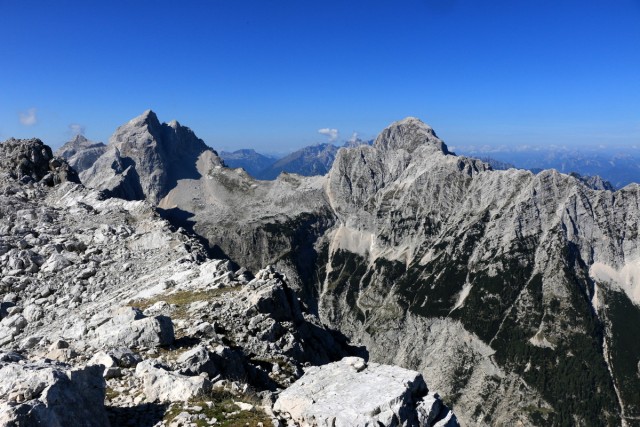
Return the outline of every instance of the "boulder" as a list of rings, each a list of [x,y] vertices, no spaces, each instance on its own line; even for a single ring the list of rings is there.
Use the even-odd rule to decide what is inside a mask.
[[[127,368],[135,367],[142,359],[139,355],[128,348],[124,347],[120,347],[112,349],[108,352],[108,355],[115,359],[118,367]]]
[[[8,172],[11,177],[26,182],[40,181],[49,186],[56,185],[66,181],[78,183],[80,182],[76,171],[71,168],[65,160],[54,157],[51,148],[46,145],[39,139],[17,139],[11,138],[0,145],[0,170],[4,170]]]
[[[214,378],[219,372],[215,362],[212,357],[211,353],[203,346],[198,346],[184,353],[177,359],[177,363],[181,366],[180,373],[186,375],[199,375],[204,373],[210,377],[208,378]]]
[[[82,369],[70,369],[62,365],[47,363],[30,363],[24,364],[9,362],[0,364],[0,425],[33,426],[68,426],[95,427],[110,426],[104,404],[106,386],[100,367],[89,367]]]
[[[94,332],[95,336],[92,343],[97,347],[119,347],[123,346],[131,348],[144,347],[154,347],[173,344],[174,338],[174,331],[173,324],[170,318],[166,316],[145,317],[139,310],[129,307],[123,307],[116,310],[111,318],[106,322],[97,327]]]
[[[437,414],[431,414],[431,409],[436,404],[432,401],[423,402],[428,390],[422,375],[418,372],[394,366],[369,363],[358,357],[346,357],[340,361],[322,366],[308,368],[300,379],[281,393],[273,408],[275,413],[299,426],[332,426],[336,427],[377,426],[394,426],[398,425],[415,426],[457,426],[454,416],[437,408]],[[448,424],[436,424],[441,420],[448,418]]]
[[[136,375],[143,380],[143,391],[147,400],[151,402],[168,402],[185,401],[203,394],[211,390],[211,382],[202,376],[187,376],[166,370],[156,365],[151,361],[143,361],[136,366]]]
[[[103,375],[106,379],[117,375],[114,374],[119,371],[117,365],[117,360],[109,354],[103,351],[101,351],[93,355],[93,357],[87,362],[87,366],[98,365],[103,366]]]

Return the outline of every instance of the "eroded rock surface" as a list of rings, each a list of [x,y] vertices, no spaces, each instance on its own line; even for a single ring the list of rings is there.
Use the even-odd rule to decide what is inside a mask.
[[[66,181],[75,182],[79,182],[76,171],[68,165],[65,161],[53,156],[51,148],[38,139],[34,139],[24,140],[10,139],[0,144],[0,171],[8,174],[11,178],[28,182],[42,182],[48,186],[52,186]]]

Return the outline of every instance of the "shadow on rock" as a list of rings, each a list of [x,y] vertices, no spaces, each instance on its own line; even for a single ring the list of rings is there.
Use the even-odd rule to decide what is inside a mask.
[[[162,421],[169,405],[165,403],[145,403],[136,406],[128,407],[123,407],[105,406],[111,426],[124,426],[151,427]]]

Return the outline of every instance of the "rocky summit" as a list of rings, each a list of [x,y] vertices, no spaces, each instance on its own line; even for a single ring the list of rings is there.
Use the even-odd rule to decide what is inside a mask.
[[[173,188],[179,179],[192,179],[200,177],[197,164],[207,168],[223,164],[216,152],[211,149],[188,128],[180,125],[177,121],[166,123],[160,123],[155,113],[149,110],[119,128],[110,139],[105,152],[95,162],[91,167],[81,173],[82,180],[86,185],[105,191],[110,195],[131,200],[140,200],[147,199],[156,203]]]
[[[81,185],[64,159],[54,158],[40,141],[10,140],[2,144],[0,200],[0,255],[2,303],[0,310],[0,344],[5,372],[30,384],[40,384],[34,365],[47,369],[74,402],[74,372],[105,396],[103,408],[112,426],[128,422],[137,425],[355,425],[602,426],[635,425],[640,417],[640,347],[640,297],[637,280],[640,257],[640,188],[636,183],[615,191],[603,181],[549,171],[493,170],[487,162],[454,154],[432,128],[416,118],[407,118],[384,128],[373,144],[351,144],[338,150],[327,174],[307,177],[284,172],[272,181],[255,180],[243,170],[230,168],[190,130],[174,121],[163,125],[150,110],[119,128],[94,164],[80,174]],[[6,386],[1,415],[11,422],[61,416],[43,393]],[[106,425],[98,414],[86,425]],[[102,380],[95,378],[94,366],[100,366]],[[69,420],[85,417],[69,412]]]

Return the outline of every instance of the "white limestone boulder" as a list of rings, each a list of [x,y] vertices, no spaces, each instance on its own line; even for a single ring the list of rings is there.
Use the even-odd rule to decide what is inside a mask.
[[[10,362],[0,364],[0,425],[16,425],[101,427],[110,425],[104,405],[106,386],[100,366],[93,366],[82,369],[71,369],[63,365],[48,363],[22,363]]]
[[[398,425],[417,426],[427,426],[436,425],[434,421],[446,418],[446,412],[429,416],[434,403],[422,401],[428,392],[426,383],[420,373],[395,366],[367,363],[363,359],[355,357],[346,357],[340,361],[322,366],[309,368],[301,378],[281,393],[274,406],[274,412],[294,425],[301,426],[351,427],[362,426],[394,426]],[[451,424],[440,424],[453,426],[457,424],[454,417],[450,415]]]
[[[115,311],[113,316],[95,329],[92,342],[97,348],[112,347],[120,347],[122,346],[131,348],[146,347],[154,347],[172,344],[175,338],[172,320],[166,316],[145,317],[140,311],[131,307],[121,307]]]
[[[148,402],[170,402],[187,401],[190,399],[204,394],[211,390],[211,382],[202,376],[187,376],[183,375],[163,369],[157,366],[151,361],[143,361],[136,366],[136,375],[143,380],[143,391]]]

